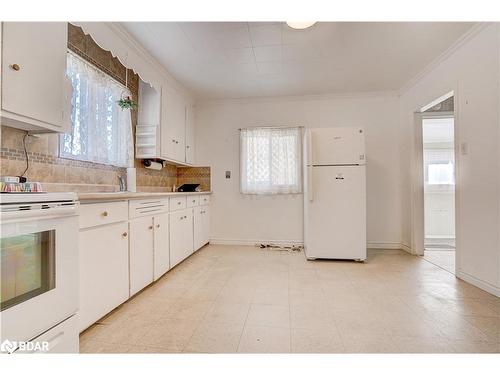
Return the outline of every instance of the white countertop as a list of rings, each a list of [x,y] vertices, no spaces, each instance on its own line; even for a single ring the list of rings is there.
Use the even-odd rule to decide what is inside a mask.
[[[120,200],[137,199],[155,197],[163,197],[196,195],[211,194],[211,191],[202,191],[200,192],[95,192],[77,193],[79,201],[99,201],[104,200],[108,201],[113,200]]]

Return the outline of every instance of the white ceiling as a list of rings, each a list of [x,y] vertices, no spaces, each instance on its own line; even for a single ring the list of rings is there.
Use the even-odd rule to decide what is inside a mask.
[[[127,22],[122,25],[148,50],[157,58],[178,81],[192,91],[198,98],[229,98],[267,96],[341,93],[398,90],[416,75],[471,27],[473,23],[351,23],[321,22],[306,30],[293,30],[281,22]]]

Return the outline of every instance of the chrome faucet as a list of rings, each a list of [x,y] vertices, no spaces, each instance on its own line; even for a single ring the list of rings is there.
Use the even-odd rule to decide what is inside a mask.
[[[119,187],[121,192],[127,191],[126,190],[126,186],[125,177],[123,175],[119,175],[118,177],[119,181]]]

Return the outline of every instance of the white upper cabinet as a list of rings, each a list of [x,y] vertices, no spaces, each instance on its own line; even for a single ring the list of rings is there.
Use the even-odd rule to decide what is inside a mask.
[[[195,141],[194,118],[194,110],[193,106],[188,104],[186,107],[186,160],[185,158],[186,164],[191,164],[191,165],[195,164]]]
[[[183,163],[185,163],[185,104],[183,98],[176,93],[168,89],[164,89],[162,92],[162,114],[161,137],[161,155],[163,158]]]
[[[67,31],[67,22],[45,22],[41,23],[31,22],[3,22],[1,36],[2,41],[1,82],[1,121],[3,125],[40,132],[63,132],[68,130],[71,107],[71,85],[66,77]]]

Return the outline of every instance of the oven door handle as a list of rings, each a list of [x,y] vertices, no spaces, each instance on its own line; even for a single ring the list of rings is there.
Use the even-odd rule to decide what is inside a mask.
[[[50,219],[62,217],[73,216],[78,215],[79,208],[77,204],[70,206],[63,206],[53,207],[46,209],[23,210],[13,211],[5,211],[0,213],[0,218],[3,223],[14,222],[18,222],[36,219],[37,218]]]

